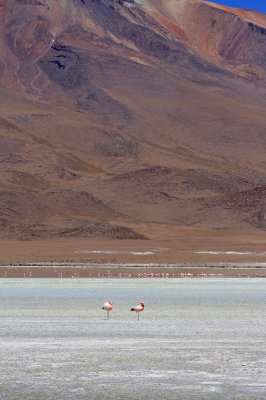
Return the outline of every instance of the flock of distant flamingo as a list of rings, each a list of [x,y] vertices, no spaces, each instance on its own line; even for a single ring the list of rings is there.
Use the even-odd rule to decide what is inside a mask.
[[[109,302],[105,302],[103,307],[101,308],[104,309],[106,312],[107,310],[107,319],[109,319],[109,312],[113,309],[113,305],[112,301],[107,301]],[[144,310],[144,302],[141,302],[140,305],[138,305],[134,307],[132,307],[130,311],[134,311],[136,312],[138,316],[138,321],[139,319],[139,313]]]

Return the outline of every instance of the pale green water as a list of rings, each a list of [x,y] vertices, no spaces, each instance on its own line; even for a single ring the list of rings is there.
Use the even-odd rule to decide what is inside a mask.
[[[80,280],[52,279],[0,279],[0,400],[134,399],[162,399],[203,400],[208,399],[257,400],[266,398],[266,280],[252,279],[190,279],[152,280],[84,279]],[[138,322],[135,314],[128,311],[142,299],[145,303],[145,309]],[[115,306],[107,322],[105,313],[101,308],[104,301],[110,298]]]

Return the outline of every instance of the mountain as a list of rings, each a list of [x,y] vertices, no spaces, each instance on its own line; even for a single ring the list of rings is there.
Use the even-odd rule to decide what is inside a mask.
[[[266,230],[266,112],[266,15],[254,11],[234,9],[199,0],[0,0],[0,156],[1,176],[0,199],[0,239],[17,239],[101,237],[141,239],[149,238],[153,226],[189,227],[225,231]]]

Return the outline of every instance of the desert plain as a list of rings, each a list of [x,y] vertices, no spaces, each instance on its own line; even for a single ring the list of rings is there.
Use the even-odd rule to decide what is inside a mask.
[[[157,226],[152,228],[152,237],[148,240],[89,239],[21,241],[0,241],[0,276],[13,277],[52,277],[148,277],[211,276],[225,276],[266,277],[266,257],[265,246],[266,234],[264,238],[260,232],[226,232],[217,232],[187,228],[180,229]],[[138,226],[138,230],[145,235],[147,227]]]

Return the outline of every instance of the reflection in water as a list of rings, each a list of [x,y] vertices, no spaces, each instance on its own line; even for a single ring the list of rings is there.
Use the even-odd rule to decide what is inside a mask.
[[[266,285],[264,280],[254,279],[225,279],[209,280],[205,279],[139,280],[112,280],[84,279],[80,280],[32,279],[0,279],[0,398],[5,400],[114,399],[240,399],[266,399],[266,350],[265,346],[266,328]],[[105,299],[112,300],[114,306],[108,322],[100,309]],[[137,322],[137,316],[128,310],[138,301],[145,301],[145,309]]]

